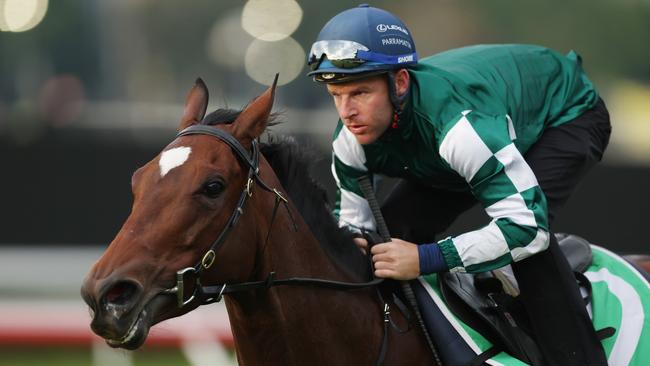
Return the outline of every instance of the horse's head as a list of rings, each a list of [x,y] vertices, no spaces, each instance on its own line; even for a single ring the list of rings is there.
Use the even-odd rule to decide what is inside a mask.
[[[252,215],[242,215],[242,220],[232,228],[232,235],[210,255],[206,255],[214,241],[224,230],[242,198],[251,174],[249,167],[231,146],[214,137],[201,134],[181,134],[156,157],[134,173],[132,179],[133,203],[132,212],[104,254],[94,265],[84,281],[81,292],[93,315],[91,328],[112,346],[133,349],[143,344],[152,325],[166,319],[186,313],[199,305],[191,302],[179,308],[175,296],[170,295],[178,270],[192,267],[206,269],[200,276],[204,283],[221,283],[240,282],[250,278],[254,268],[256,252],[254,245],[235,245],[239,243],[257,243],[260,235],[253,224]],[[206,128],[223,130],[235,138],[247,154],[254,146],[256,138],[264,131],[273,101],[275,84],[245,108],[232,123]],[[202,80],[198,80],[187,96],[179,131],[200,124],[204,117],[208,101],[208,91]]]

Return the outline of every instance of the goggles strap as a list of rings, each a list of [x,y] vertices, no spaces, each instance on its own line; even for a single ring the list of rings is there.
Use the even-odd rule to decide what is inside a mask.
[[[362,59],[367,61],[371,61],[378,62],[383,64],[392,65],[399,65],[403,64],[405,65],[414,64],[417,60],[417,53],[415,52],[409,54],[399,55],[389,55],[368,51],[359,50],[356,55],[356,58]]]

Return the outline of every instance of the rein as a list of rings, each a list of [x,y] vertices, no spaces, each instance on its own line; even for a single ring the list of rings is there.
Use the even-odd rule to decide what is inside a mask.
[[[213,286],[201,286],[199,299],[202,299],[202,304],[207,304],[220,301],[223,295],[260,289],[268,289],[272,287],[292,285],[293,286],[305,286],[325,288],[341,290],[353,290],[380,285],[385,280],[378,278],[367,282],[353,283],[314,278],[296,277],[292,277],[284,279],[275,279],[275,272],[270,272],[266,280],[246,282],[234,284],[225,284]]]

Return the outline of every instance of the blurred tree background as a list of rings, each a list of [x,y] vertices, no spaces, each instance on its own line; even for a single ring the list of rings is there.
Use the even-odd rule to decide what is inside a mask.
[[[204,79],[211,90],[210,110],[222,107],[240,108],[262,91],[277,71],[281,76],[275,110],[284,111],[285,122],[274,131],[292,134],[321,153],[314,174],[332,191],[327,150],[337,114],[325,91],[306,77],[305,56],[322,25],[335,14],[358,3],[335,0],[320,2],[285,0],[218,1],[88,0],[26,1],[0,0],[0,168],[0,244],[108,244],[130,210],[130,175],[139,166],[152,158],[173,138],[186,94],[198,75]],[[420,56],[475,43],[535,43],[566,52],[573,49],[583,56],[583,65],[601,93],[612,114],[614,130],[606,160],[590,174],[560,218],[556,229],[578,233],[605,246],[626,251],[647,251],[644,227],[650,192],[650,0],[575,0],[563,1],[450,0],[406,1],[373,1],[369,4],[390,10],[404,20],[413,33]],[[472,213],[460,221],[457,231],[481,220]]]

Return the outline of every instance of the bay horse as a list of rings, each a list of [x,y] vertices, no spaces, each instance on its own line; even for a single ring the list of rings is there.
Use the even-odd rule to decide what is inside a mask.
[[[93,313],[91,328],[112,347],[135,349],[143,344],[151,326],[166,319],[187,313],[201,304],[220,299],[224,288],[217,284],[268,283],[272,272],[277,279],[296,277],[317,278],[348,283],[364,283],[371,275],[367,258],[356,247],[349,236],[339,230],[325,203],[325,193],[304,173],[309,166],[295,166],[288,153],[273,154],[277,167],[285,170],[274,172],[264,155],[259,155],[259,171],[253,171],[246,160],[267,125],[273,101],[275,84],[238,114],[221,110],[208,116],[206,124],[202,124],[208,103],[208,90],[199,78],[188,94],[179,130],[194,128],[222,132],[237,141],[227,141],[201,133],[180,135],[157,156],[134,173],[132,179],[133,203],[132,212],[102,257],[93,265],[82,286],[81,294]],[[401,312],[393,310],[390,321],[401,332],[386,326],[387,309],[395,304],[388,298],[386,309],[378,300],[377,290],[369,287],[349,290],[307,286],[277,286],[270,288],[229,293],[224,296],[234,338],[238,362],[243,365],[373,365],[381,359],[385,365],[422,365],[432,358],[419,328],[412,326]],[[202,286],[215,285],[216,291],[210,299],[197,293],[198,280]],[[246,152],[237,151],[232,144],[240,144]],[[177,275],[187,280],[177,282]],[[209,119],[217,120],[213,127]]]
[[[242,365],[413,365],[436,364],[420,329],[400,310],[397,298],[385,298],[376,289],[367,257],[358,250],[349,235],[339,229],[330,213],[324,192],[307,174],[307,162],[297,158],[296,145],[284,142],[267,145],[260,155],[257,140],[268,125],[274,96],[275,84],[241,111],[219,110],[207,116],[208,90],[199,78],[187,96],[178,136],[157,156],[134,173],[132,178],[133,204],[132,212],[102,257],[94,264],[83,283],[81,293],[92,312],[91,328],[112,347],[135,350],[145,342],[150,328],[161,321],[184,314],[201,305],[224,299],[232,328],[238,362]],[[650,269],[648,256],[631,257],[640,268]]]

